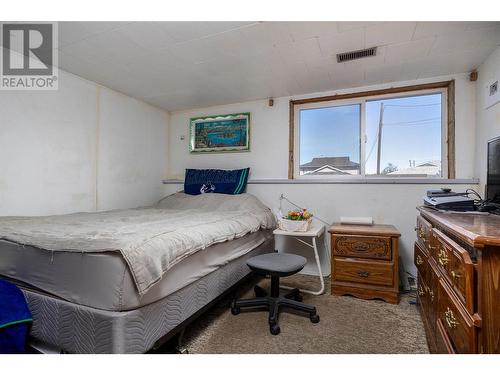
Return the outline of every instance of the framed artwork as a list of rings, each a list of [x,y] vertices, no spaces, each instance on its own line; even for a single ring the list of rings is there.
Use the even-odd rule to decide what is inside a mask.
[[[497,79],[488,83],[487,87],[485,91],[486,96],[485,99],[485,106],[483,107],[487,108],[491,107],[497,103],[500,102],[500,91],[499,80]]]
[[[191,153],[237,152],[245,152],[250,150],[250,113],[239,113],[235,114],[219,115],[215,116],[190,118],[190,140],[189,145]]]

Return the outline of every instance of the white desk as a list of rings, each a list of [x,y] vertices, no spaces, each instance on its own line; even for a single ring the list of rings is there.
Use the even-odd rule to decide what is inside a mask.
[[[317,240],[324,232],[324,226],[320,226],[318,227],[312,227],[309,231],[305,232],[293,232],[285,231],[278,229],[274,230],[273,233],[275,236],[279,235],[293,237],[298,241],[313,249],[318,270],[321,286],[320,290],[316,291],[301,289],[301,292],[307,293],[315,295],[320,295],[324,293],[325,286],[317,247]],[[311,239],[311,243],[305,241],[304,239]],[[282,286],[282,288],[287,289],[293,289],[288,287]]]

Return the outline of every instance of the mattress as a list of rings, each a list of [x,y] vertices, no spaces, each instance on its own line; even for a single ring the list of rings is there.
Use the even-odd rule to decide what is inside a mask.
[[[76,304],[109,311],[127,311],[156,302],[215,271],[229,262],[246,254],[265,242],[272,241],[272,231],[262,230],[230,241],[216,244],[199,251],[183,260],[167,271],[161,280],[141,297],[138,292],[128,266],[120,252],[78,253],[59,251],[49,251],[30,246],[25,246],[7,241],[0,241],[0,275],[19,281],[35,289]]]
[[[164,337],[186,320],[250,273],[246,261],[253,256],[273,251],[274,242],[271,238],[256,248],[173,293],[153,303],[128,311],[108,311],[80,305],[38,292],[22,286],[20,286],[26,298],[34,319],[33,326],[30,335],[44,346],[72,353],[143,353],[151,349],[156,342]]]

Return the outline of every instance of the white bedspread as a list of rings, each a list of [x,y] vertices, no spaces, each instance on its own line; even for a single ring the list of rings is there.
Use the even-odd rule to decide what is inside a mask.
[[[272,212],[256,198],[249,194],[234,195],[208,194],[194,196],[177,193],[163,199],[154,207],[107,211],[94,213],[79,213],[64,215],[37,217],[0,217],[0,239],[53,251],[95,252],[112,251],[119,251],[126,261],[132,274],[139,293],[143,295],[174,265],[195,252],[216,243],[237,238],[260,229],[270,229],[276,226]]]

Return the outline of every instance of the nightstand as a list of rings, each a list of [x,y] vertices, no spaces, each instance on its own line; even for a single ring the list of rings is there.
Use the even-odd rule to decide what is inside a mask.
[[[318,250],[317,245],[317,240],[324,232],[324,226],[320,226],[316,227],[314,226],[306,232],[293,232],[285,231],[278,229],[274,230],[273,233],[275,236],[279,235],[292,237],[303,244],[309,247],[313,250],[319,275],[321,286],[320,290],[314,291],[304,289],[300,289],[300,291],[306,293],[316,295],[320,295],[324,293],[325,286],[319,258]],[[285,286],[281,286],[281,288],[288,289],[293,289]],[[310,239],[310,242],[305,241]]]
[[[329,230],[331,237],[331,263],[332,271],[331,294],[336,295],[348,294],[365,299],[379,298],[396,305],[399,301],[398,245],[400,233],[393,225],[361,225],[333,224]]]

